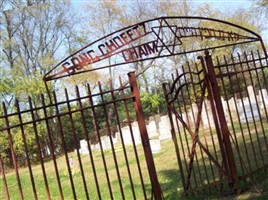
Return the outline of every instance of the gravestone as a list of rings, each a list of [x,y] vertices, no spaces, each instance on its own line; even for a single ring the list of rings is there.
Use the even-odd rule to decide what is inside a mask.
[[[157,127],[158,130],[159,128],[159,124],[161,120],[161,116],[162,115],[158,114],[154,116],[156,125]]]
[[[89,153],[88,144],[87,146],[87,141],[85,140],[80,140],[80,146],[79,153],[83,155],[84,155]]]
[[[231,114],[232,112],[236,112],[236,104],[235,106],[236,103],[234,99],[234,97],[233,97],[229,99],[228,102]]]
[[[178,133],[180,128],[181,129],[183,128],[183,124],[182,123],[177,117],[175,114],[172,114],[172,122],[173,120],[174,129],[175,133]],[[181,121],[182,119],[185,123],[186,124],[189,126],[190,126],[192,125],[188,122],[191,121],[187,119],[189,119],[189,115],[188,117],[187,113],[185,113],[179,114],[181,113],[177,114],[181,117]],[[169,124],[168,127],[170,127],[170,129],[165,131],[165,132],[169,131],[171,133],[171,125],[169,120]],[[167,117],[169,118],[168,115]],[[161,135],[161,130],[160,133]],[[166,118],[165,120],[167,120]],[[172,135],[171,136],[172,138]]]
[[[228,113],[228,109],[227,102],[223,99],[225,98],[221,97],[221,100],[223,108],[225,115]]]
[[[187,113],[182,113],[181,116],[183,121],[189,126],[190,126],[190,122],[189,117]],[[183,125],[182,124],[178,119],[179,126],[182,127]]]
[[[139,129],[138,122],[136,121],[132,123],[132,127],[133,135],[135,143],[135,145],[141,144],[141,137]]]
[[[94,144],[91,145],[91,150],[100,150],[100,144],[98,143]]]
[[[149,118],[149,122],[155,121],[155,120],[154,116],[150,116]]]
[[[259,90],[259,99],[260,105],[263,110],[264,107],[268,107],[268,97],[267,90],[266,89],[263,89]]]
[[[255,120],[259,120],[260,118],[258,110],[257,103],[251,103],[251,105],[248,97],[244,98],[239,102],[239,113],[240,119],[242,123],[245,123],[246,121],[251,122]]]
[[[153,139],[149,140],[149,141],[152,153],[155,154],[162,152],[161,151],[161,144],[160,139]]]
[[[171,127],[168,115],[164,115],[166,116],[161,116],[160,120],[161,118],[161,121],[159,123],[159,129],[160,135],[159,139],[162,140],[170,139],[172,137],[171,132]]]
[[[122,136],[121,140],[123,141],[125,145],[131,145],[132,143],[131,133],[129,127],[130,126],[126,126],[122,128],[121,127],[122,132]]]
[[[107,135],[101,137],[101,142],[103,150],[111,149],[111,145],[109,136],[105,136]]]
[[[181,123],[180,121],[176,116],[175,114],[172,114],[172,120],[174,125],[174,129],[175,133],[178,133],[179,132],[178,128],[183,125]]]
[[[147,129],[149,138],[158,137],[158,133],[155,121],[153,120],[152,122],[151,120],[147,126]]]
[[[205,100],[203,104],[201,116],[201,122],[202,124],[204,129],[212,128],[216,127],[215,126],[213,118],[212,109],[211,110],[210,102],[207,100]]]
[[[195,124],[196,119],[198,112],[198,108],[196,103],[193,103],[187,114],[188,114],[189,124],[188,126],[194,126]]]
[[[248,86],[247,89],[249,97],[251,104],[256,104],[256,102],[257,104],[256,99],[254,91],[254,88],[252,86]]]
[[[119,132],[116,132],[114,137],[112,137],[112,141],[114,145],[118,143],[118,140],[119,136],[118,138]]]

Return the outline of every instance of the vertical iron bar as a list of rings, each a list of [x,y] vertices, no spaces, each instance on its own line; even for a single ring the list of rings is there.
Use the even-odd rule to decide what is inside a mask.
[[[189,173],[189,167],[186,158],[190,156],[191,151],[190,149],[189,142],[186,131],[186,129],[183,125],[183,132],[186,142],[187,149],[188,153],[188,156],[184,156],[185,163],[187,174]],[[181,94],[184,111],[186,118],[188,126],[190,125],[189,122],[190,122],[187,110],[187,105],[185,99],[187,98],[184,95],[184,88],[181,89]],[[193,168],[192,171],[195,184],[196,187],[198,187],[196,175],[195,170],[195,168]],[[181,144],[182,149],[184,149],[183,138],[182,140],[181,134],[179,134],[180,138]],[[182,111],[180,101],[179,103],[179,99],[178,102],[179,111],[181,114],[182,116]],[[184,76],[182,76],[179,80],[179,84],[178,87],[180,87],[181,86],[183,81],[180,79]],[[179,77],[179,73],[177,69],[176,72],[176,76]],[[174,76],[172,73],[172,77],[174,83]],[[175,84],[175,90],[178,89]],[[184,67],[182,65],[182,69],[184,70]],[[184,75],[184,71],[183,71],[182,75]]]
[[[133,102],[136,114],[139,127],[141,135],[143,147],[144,149],[145,155],[150,177],[153,191],[155,200],[162,200],[162,193],[158,179],[155,167],[152,153],[151,148],[149,143],[149,139],[146,127],[144,114],[143,112],[142,105],[140,100],[140,96],[137,82],[136,77],[134,72],[129,72],[131,73],[128,73],[130,85],[131,85],[131,91],[134,97],[133,98]]]
[[[115,100],[116,102],[116,98],[114,92],[112,81],[110,79],[110,86],[111,94],[113,102],[113,105],[115,113],[116,121],[118,126],[120,137],[123,138],[120,122],[118,111],[118,110]],[[127,168],[128,175],[131,187],[133,198],[136,199],[136,197],[134,189],[133,181],[132,176],[128,159],[128,155],[127,154],[125,145],[123,140],[121,141],[122,143],[123,151]],[[135,146],[135,139],[133,142],[133,146]],[[125,88],[122,88],[122,92],[124,89]],[[133,136],[133,134],[130,135]]]
[[[208,121],[210,136],[210,137],[212,141],[213,148],[216,159],[216,161],[219,161],[218,156],[216,151],[216,147],[215,142],[212,131],[211,122],[213,123],[213,120],[212,122],[208,114],[208,110],[206,102],[204,102],[204,110],[205,110]],[[200,74],[198,71],[198,79],[199,83],[201,81]],[[195,66],[197,70],[198,68],[197,63],[195,63]],[[203,80],[204,82],[206,81],[204,80]]]
[[[112,140],[111,127],[110,127],[111,125],[109,121],[109,117],[110,117],[107,111],[106,107],[103,93],[102,88],[100,82],[98,82],[100,93],[101,98],[102,102],[102,106],[104,111],[106,127],[108,132],[108,136],[111,144],[112,149],[112,153],[115,165],[117,176],[119,182],[120,192],[121,190],[122,199],[125,199],[125,196],[122,183],[121,177],[118,164],[117,158],[115,152],[114,145]]]
[[[75,188],[72,175],[71,169],[70,165],[69,160],[67,149],[65,141],[64,136],[63,128],[61,120],[60,113],[59,109],[56,95],[55,91],[53,91],[53,95],[55,104],[56,114],[59,127],[60,137],[61,137],[62,145],[64,153],[67,166],[68,173],[69,175],[69,179],[70,181],[73,194],[73,198],[76,200],[77,199],[76,194]]]
[[[238,191],[238,176],[233,153],[231,144],[229,136],[229,132],[226,120],[224,113],[222,104],[220,96],[219,87],[218,87],[215,73],[214,68],[211,57],[208,52],[207,50],[205,53],[205,59],[209,76],[210,84],[211,88],[213,92],[213,96],[215,101],[215,104],[217,108],[217,112],[221,129],[222,137],[224,144],[226,152],[228,162],[228,166],[229,168],[232,181],[231,186],[235,193],[239,192]]]
[[[87,91],[89,95],[89,102],[92,110],[94,126],[95,126],[95,130],[96,130],[99,143],[100,146],[102,159],[105,171],[105,173],[109,190],[109,192],[111,200],[113,200],[114,199],[112,190],[110,181],[109,174],[106,162],[104,153],[100,136],[99,127],[99,126],[95,109],[95,107],[92,95],[91,94],[91,90],[89,84],[87,86]]]
[[[264,131],[263,121],[261,115],[260,106],[259,108],[258,102],[256,89],[253,87],[254,88],[253,93],[254,91],[254,98],[257,103],[258,116],[259,115],[260,117],[260,119],[261,127],[264,134],[265,129]],[[259,76],[257,72],[257,68],[256,61],[255,57],[252,51],[251,50],[251,54],[253,65],[254,69],[255,68],[254,72],[255,72],[257,79],[258,85],[260,88],[260,83]],[[247,66],[246,64],[248,71],[249,69],[249,73],[252,85],[254,84],[253,79],[254,81],[254,77],[252,77],[252,75],[248,59],[246,56]]]
[[[260,63],[261,68],[262,76],[264,80],[263,80],[266,91],[268,88],[267,82],[268,80],[266,78],[264,70],[266,66],[267,67],[268,65],[268,60],[267,60],[268,58],[264,59],[266,60],[266,65],[265,67],[264,64],[262,62],[261,56],[259,51],[257,50],[258,59],[257,59]],[[265,106],[265,110],[267,122],[268,122],[268,116],[266,107]],[[266,103],[265,101],[264,105],[268,105],[267,101]]]
[[[14,168],[15,170],[17,182],[19,190],[19,192],[21,200],[25,199],[24,198],[21,184],[19,172],[17,163],[16,156],[14,148],[14,146],[12,138],[12,134],[10,129],[8,116],[7,109],[5,103],[3,103],[3,107],[5,118],[6,125],[9,139],[9,144],[11,152],[12,159]]]
[[[182,163],[182,169],[183,171],[184,169],[183,166],[184,164],[187,172],[188,172],[188,167],[186,163],[186,153],[184,148],[182,136],[182,132],[185,134],[185,128],[182,123],[178,120],[175,114],[173,114],[174,117],[175,115],[176,124],[178,131],[179,142],[181,147],[182,155],[183,156],[182,159],[180,159]],[[181,115],[183,119],[182,113],[179,97],[177,101],[178,109],[178,111]],[[167,103],[168,102],[173,98],[172,93],[166,96]],[[186,142],[186,147],[188,151],[188,156],[189,154],[189,149],[188,140],[189,139],[185,138]],[[167,87],[168,86],[169,91],[171,91],[171,87],[169,82],[166,86]],[[176,107],[174,101],[170,106],[175,107]],[[167,111],[170,111],[172,116],[172,111],[169,106]],[[174,84],[174,78],[173,74],[171,74],[173,82]],[[172,92],[176,91],[176,85],[174,85],[174,91],[172,91]],[[182,126],[183,132],[181,129],[179,123],[183,125]],[[178,143],[177,144],[178,149],[180,149]],[[184,173],[184,171],[183,172],[183,175],[185,179]],[[184,181],[185,185],[186,183],[184,179]],[[166,87],[166,92],[167,92],[167,88]],[[178,138],[175,135],[176,139]],[[185,190],[186,192],[186,188],[185,186]],[[173,127],[175,128],[175,126]],[[175,129],[173,130],[175,131]],[[168,104],[167,105],[168,107]],[[173,122],[173,119],[172,120]],[[174,126],[174,123],[173,124]]]
[[[244,173],[244,168],[242,164],[243,162],[241,155],[240,149],[238,145],[238,142],[235,130],[233,116],[232,116],[230,108],[226,91],[227,90],[224,83],[224,79],[225,78],[221,77],[221,81],[224,94],[224,95],[226,98],[226,102],[229,116],[231,123],[232,128],[234,137],[235,137],[235,144],[236,148],[239,158],[241,168],[243,175]],[[227,65],[226,57],[224,56],[225,65],[227,66],[226,69],[227,67],[227,73],[229,73],[229,70]],[[230,80],[230,76],[229,79],[231,91],[233,93],[232,89],[232,85]],[[217,58],[216,56],[217,62],[217,64],[220,65],[219,60],[218,56]],[[222,71],[220,67],[218,68],[221,75],[222,73]],[[242,132],[242,136],[243,138],[243,134]]]
[[[79,104],[80,111],[81,113],[83,129],[84,129],[84,134],[86,138],[87,143],[89,150],[89,154],[92,167],[94,178],[98,195],[99,199],[101,199],[101,195],[99,185],[97,176],[96,171],[96,169],[92,152],[91,145],[89,143],[90,138],[89,138],[88,134],[88,130],[87,130],[84,112],[83,107],[81,100],[80,93],[78,88],[76,85],[76,93]]]
[[[261,90],[263,86],[261,82],[261,75],[258,74],[261,72],[258,72],[263,70],[263,65],[261,59],[258,54],[255,57],[254,54],[251,50],[251,54],[254,66],[256,69],[255,72],[257,79],[259,90],[259,95],[261,95],[261,97],[260,101],[263,101],[261,102],[264,106],[264,108],[266,108],[267,102],[264,101],[264,99],[263,92]],[[268,110],[264,109],[265,116],[267,119],[267,111]],[[257,68],[261,68],[261,70],[258,70]],[[259,67],[257,65],[257,63],[259,63]],[[265,77],[262,78],[265,79]]]
[[[261,156],[263,166],[264,164],[264,159],[262,151],[262,147],[261,146],[258,132],[259,132],[256,124],[256,120],[254,114],[254,112],[252,106],[252,100],[248,94],[248,98],[250,106],[251,114],[252,114],[253,122],[255,130],[255,134],[257,138],[257,142],[259,147],[259,153]],[[250,82],[253,89],[254,98],[253,102],[255,100],[257,108],[257,111],[260,118],[261,127],[263,132],[264,132],[264,130],[260,113],[258,102],[256,96],[256,94],[253,81],[253,77],[252,77],[250,68],[248,59],[246,53],[244,53],[245,58],[246,60],[246,64],[250,78]],[[242,62],[241,57],[238,53],[239,62],[241,63]],[[243,71],[244,69],[242,64],[240,64],[241,70]],[[243,77],[245,78],[244,74],[243,72]],[[248,91],[246,92],[248,93]]]
[[[199,172],[202,185],[204,185],[199,167],[198,158],[196,154],[196,146],[198,143],[201,151],[201,144],[199,137],[199,125],[201,121],[202,104],[204,99],[202,98],[198,104],[198,111],[196,119],[194,121],[194,131],[191,130],[191,128],[189,128],[189,131],[192,137],[192,144],[190,157],[189,166],[189,170],[187,178],[187,182],[186,189],[187,191],[189,189],[190,183],[191,174],[193,170],[194,155],[195,157],[196,155],[196,160],[198,167]],[[201,96],[204,96],[206,89],[205,83],[202,88],[202,92]]]
[[[196,122],[196,118],[195,114],[193,110],[193,103],[191,99],[190,91],[189,87],[189,83],[187,83],[187,75],[186,77],[187,71],[186,73],[185,68],[186,67],[182,66],[184,80],[186,84],[185,83],[186,93],[186,97],[188,100],[190,104],[190,111],[192,116],[194,127],[200,129],[198,128],[200,127],[195,127],[197,125]],[[197,171],[198,172],[201,184],[204,185],[203,177],[201,171],[199,162],[197,152],[196,154],[197,146],[196,148],[197,143],[193,145],[192,144],[190,155],[196,156],[195,157],[196,161]],[[188,171],[188,178],[192,177],[191,176],[192,170],[194,173],[194,167],[193,163],[194,159],[193,157],[192,162],[191,161],[188,163],[192,163],[192,167],[189,166],[190,172],[190,174]],[[192,143],[194,143],[195,137],[194,139],[192,135]],[[202,153],[201,149],[200,151],[201,153],[201,157],[203,156]],[[177,74],[178,76],[178,72],[177,70]],[[184,106],[186,107],[185,103]],[[197,135],[196,135],[197,137],[199,136]],[[183,94],[183,89],[182,92]],[[198,139],[199,141],[199,138]]]
[[[170,109],[168,105],[169,100],[167,90],[167,84],[165,83],[163,83],[162,86],[166,102],[167,106],[168,113],[169,119],[171,126],[171,130],[172,138],[174,145],[177,158],[177,160],[179,167],[184,191],[186,191],[186,184],[184,175],[180,152],[179,150],[178,143],[175,131],[174,124],[172,118],[172,114]],[[179,130],[179,127],[178,128]]]
[[[220,148],[222,160],[222,162],[224,166],[223,167],[228,174],[229,176],[229,169],[228,167],[226,155],[224,146],[223,145],[223,140],[220,131],[221,130],[219,124],[218,118],[217,116],[216,109],[213,98],[213,93],[210,85],[208,72],[207,71],[203,57],[199,57],[200,60],[201,58],[201,64],[203,71],[204,75],[204,79],[207,89],[208,94],[208,98],[209,100],[212,113],[215,126],[216,132],[218,139],[218,143]]]
[[[196,101],[197,106],[199,102],[197,100],[198,97],[197,94],[195,87],[195,82],[193,78],[193,75],[189,62],[187,62],[188,71],[190,75],[190,81],[192,84],[192,86],[194,94],[194,98],[195,98],[197,102]],[[205,175],[208,182],[209,183],[210,183],[209,176],[207,171],[207,167],[205,163],[204,154],[203,156],[203,151],[199,145],[201,154],[204,170],[205,168]],[[202,120],[202,111],[200,114],[201,119],[199,124],[196,125],[200,126],[201,125],[202,130],[203,134],[207,149],[209,150],[208,147],[207,143],[206,136],[203,125],[201,122]],[[202,101],[205,105],[205,93],[203,96],[201,93],[201,97],[200,101]],[[214,173],[211,163],[211,160],[209,159],[211,169],[213,177],[214,181],[215,180]],[[201,103],[201,108],[199,109],[202,109],[202,105]],[[198,134],[198,138],[200,138],[199,136],[199,132]],[[204,88],[205,86],[205,85],[203,86]],[[204,89],[202,87],[200,88]],[[199,127],[198,128],[200,131]]]
[[[50,192],[47,179],[46,172],[44,164],[44,161],[42,156],[40,143],[38,134],[37,125],[35,120],[36,120],[35,118],[33,104],[32,105],[32,100],[29,96],[28,98],[29,106],[30,106],[31,114],[33,125],[34,131],[36,142],[38,148],[38,152],[39,158],[41,162],[41,167],[42,171],[45,184],[46,189],[47,197],[49,200],[51,199]]]
[[[257,167],[258,165],[258,161],[257,161],[255,148],[253,144],[252,137],[251,128],[250,130],[248,119],[246,115],[245,105],[243,100],[241,100],[242,108],[245,116],[246,124],[247,127],[250,140],[251,147],[253,152],[254,159],[256,164]],[[235,78],[236,76],[237,84],[240,96],[242,97],[242,90],[240,85],[242,85],[241,80],[240,82],[239,78],[237,74],[240,72],[238,70],[237,72],[236,66],[234,66]],[[231,59],[234,64],[235,62],[233,55],[231,55]],[[252,170],[251,165],[251,163],[249,159],[250,170]],[[242,128],[243,130],[243,126],[241,126]],[[246,83],[245,79],[244,82]],[[237,107],[236,108],[237,110]],[[239,117],[240,119],[240,116]],[[241,123],[241,120],[240,121]]]
[[[141,165],[140,167],[140,162],[137,149],[136,145],[133,146],[133,147],[136,161],[138,170],[139,171],[139,175],[141,182],[144,198],[147,199],[147,195],[146,192],[143,178],[142,174]],[[129,113],[128,104],[127,106],[127,101],[128,100],[124,99],[124,105],[125,111],[127,118],[127,122],[130,130],[133,143],[134,145],[135,143],[134,137],[133,135],[133,131],[131,123],[131,118]],[[122,87],[123,87],[122,81],[120,77],[119,79],[121,88]],[[122,89],[122,93],[124,98],[126,97],[125,94],[124,89]]]
[[[26,157],[27,162],[30,176],[32,187],[34,195],[34,197],[36,200],[38,199],[37,194],[36,188],[35,185],[34,178],[31,165],[27,143],[24,130],[22,118],[19,104],[19,102],[16,98],[15,102],[18,114],[19,121],[20,125],[21,132],[24,145],[24,146]]]
[[[234,102],[237,117],[238,119],[239,126],[241,133],[243,141],[243,145],[245,150],[247,160],[249,168],[250,172],[251,170],[251,163],[249,157],[248,150],[246,142],[245,135],[242,125],[242,124],[239,113],[238,106],[237,107],[238,102],[236,101],[235,92],[234,88],[232,82],[233,84],[233,82],[230,76],[228,78],[229,80],[231,92],[232,94],[232,99],[233,97],[235,104]],[[235,77],[237,81],[237,86],[238,84],[239,91],[241,91],[240,88],[240,82],[237,75],[236,70],[236,65],[234,64],[233,67],[235,73]],[[227,73],[231,72],[229,70],[227,59],[225,55],[224,58],[224,62],[226,66],[227,72]],[[235,63],[233,57],[232,55],[232,63],[233,63]],[[234,134],[236,138],[236,133],[234,130]]]
[[[55,170],[56,176],[57,181],[60,194],[60,196],[61,200],[65,199],[64,198],[61,184],[60,179],[57,163],[56,156],[55,157],[55,152],[53,140],[51,134],[51,128],[49,124],[47,111],[46,108],[45,99],[43,94],[41,94],[41,98],[42,106],[44,114],[45,123],[46,123],[48,137],[50,145],[50,152],[53,162]]]
[[[260,110],[259,112],[260,117],[263,133],[263,135],[266,147],[267,153],[268,151],[268,146],[266,137],[264,128],[263,123],[262,117],[260,113]],[[261,94],[262,105],[263,104],[266,115],[267,118],[267,116],[266,103],[268,102],[265,103],[264,99],[263,94],[264,93],[260,92]],[[258,74],[257,69],[255,71],[259,87],[261,89],[260,83],[260,79]],[[257,68],[256,64],[256,60],[252,51],[251,52],[251,53],[253,61],[254,67]]]
[[[72,113],[71,109],[69,97],[67,89],[65,87],[65,97],[67,102],[68,114],[70,119],[71,125],[71,129],[73,130],[71,130],[73,137],[74,142],[77,146],[78,142],[78,138],[77,137],[75,128],[74,123],[73,117],[71,111]],[[78,158],[78,160],[82,177],[83,184],[85,193],[86,193],[86,198],[87,200],[89,199],[89,195],[86,182],[83,166],[81,158],[79,151],[78,147],[77,149],[76,147],[76,151]]]
[[[205,116],[207,117],[208,123],[209,134],[208,135],[208,139],[212,141],[212,147],[210,148],[213,148],[213,152],[215,156],[215,160],[219,163],[219,159],[217,153],[215,142],[212,129],[211,123],[213,123],[213,119],[212,121],[208,112],[208,107],[206,102],[204,98],[204,107]],[[204,78],[205,80],[205,76],[201,79],[200,75],[203,74],[203,77],[204,75],[204,73],[202,69],[199,70],[198,68],[198,64],[196,62],[195,65],[196,72],[198,75],[198,83],[199,81],[201,85],[201,80],[205,82],[203,87],[207,87]],[[211,159],[209,159],[211,169],[214,182],[216,181],[215,176],[216,176],[213,168]],[[206,143],[206,147],[209,152],[209,145],[207,143],[207,139],[205,135],[205,128],[203,128],[203,131]],[[221,174],[220,170],[218,169],[219,176]],[[191,69],[188,62],[189,69],[191,72]],[[207,99],[205,96],[203,97]],[[216,188],[216,185],[215,186]]]
[[[0,152],[0,171],[2,174],[2,181],[3,181],[6,194],[6,199],[9,200],[10,200],[10,197],[7,183],[6,179],[5,170],[1,154]]]

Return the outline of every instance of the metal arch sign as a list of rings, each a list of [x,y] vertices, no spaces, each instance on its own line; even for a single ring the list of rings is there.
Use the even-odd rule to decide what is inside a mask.
[[[201,51],[205,49],[210,49],[221,48],[234,45],[259,41],[263,45],[261,37],[252,31],[237,25],[228,22],[215,19],[198,17],[163,17],[145,21],[122,29],[112,33],[93,42],[66,58],[53,68],[44,76],[44,80],[48,81],[65,77],[72,75],[121,65],[134,62],[189,53]],[[185,49],[184,43],[188,41],[193,43],[196,41],[200,44],[193,49]],[[213,43],[217,40],[217,46]]]

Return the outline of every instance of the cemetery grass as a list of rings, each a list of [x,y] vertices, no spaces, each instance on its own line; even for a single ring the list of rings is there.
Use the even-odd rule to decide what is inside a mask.
[[[180,199],[198,199],[202,198],[217,199],[217,195],[210,195],[218,191],[206,191],[185,197],[183,191],[178,164],[172,140],[167,140],[161,142],[162,150],[159,154],[154,154],[154,160],[159,180],[165,199],[171,200]],[[268,199],[268,179],[266,175],[266,178],[261,177],[253,180],[243,193],[235,197],[227,194],[221,194],[221,198],[232,199]],[[121,146],[116,146],[116,156],[125,196],[126,199],[133,199],[129,178],[127,171],[123,150]],[[98,176],[98,182],[102,199],[110,199],[101,153],[93,150],[94,162]],[[143,195],[140,178],[139,174],[137,170],[137,165],[132,146],[127,146],[126,149],[133,183],[137,199],[143,199]],[[57,161],[64,198],[68,200],[74,199],[71,187],[66,163],[65,156],[58,156]],[[104,152],[111,184],[114,196],[114,199],[122,199],[114,160],[112,152],[108,150]],[[83,155],[82,159],[84,171],[87,183],[87,187],[90,199],[98,199],[89,155]],[[77,199],[85,199],[84,187],[77,157],[75,152],[71,152],[67,155],[76,161],[73,173],[74,182]],[[60,196],[54,168],[53,161],[46,161],[45,167],[52,199],[60,199]],[[47,199],[41,167],[40,165],[33,165],[32,168],[39,199]],[[28,168],[19,168],[24,198],[27,199],[34,199]],[[146,162],[143,153],[143,149],[140,144],[137,148],[140,164],[144,178],[144,183],[146,190],[147,198],[150,199],[151,195],[151,190],[150,183],[146,167]],[[12,199],[20,199],[15,174],[12,170],[6,174],[9,192]],[[235,131],[237,135],[238,142],[242,144],[242,133],[239,132],[240,128],[239,124],[235,124]],[[0,193],[0,199],[5,199],[4,185],[1,178],[0,183],[1,190]],[[252,134],[254,134],[254,123],[249,123],[249,127],[252,128]],[[268,131],[268,125],[264,127],[266,135]],[[243,129],[247,129],[246,124],[243,124]],[[245,135],[246,139],[249,139],[249,135]],[[260,127],[259,121],[256,127]],[[213,130],[212,135],[217,134]]]
[[[166,199],[177,199],[177,195],[182,192],[181,187],[178,168],[176,161],[176,156],[174,153],[172,140],[162,142],[162,147],[163,151],[159,154],[155,154],[154,158],[156,167],[159,174],[159,180]],[[123,153],[122,147],[118,146],[116,148],[116,156],[123,187],[124,191],[125,199],[133,199],[129,178],[127,171],[125,159]],[[97,173],[99,186],[102,199],[110,199],[106,176],[100,151],[93,151],[94,161]],[[65,156],[64,155],[57,157],[57,164],[60,176],[64,199],[70,200],[74,199],[68,174]],[[112,189],[114,195],[114,199],[122,199],[119,185],[117,180],[118,178],[116,171],[115,163],[112,152],[107,149],[104,153]],[[134,187],[137,199],[143,199],[143,195],[140,178],[137,168],[136,160],[132,150],[133,150],[133,146],[127,146],[126,149]],[[82,155],[82,162],[87,183],[87,187],[90,199],[98,199],[94,178],[92,171],[92,166],[90,160],[89,155]],[[75,161],[75,166],[72,177],[73,177],[77,199],[86,200],[81,173],[76,152],[71,152],[67,155]],[[51,195],[52,199],[60,199],[60,195],[54,167],[53,161],[44,162]],[[30,200],[34,198],[29,172],[27,167],[19,169],[24,199]],[[47,199],[42,170],[40,165],[32,165],[35,183],[39,199]],[[149,200],[151,197],[151,190],[149,178],[147,171],[145,158],[143,153],[143,149],[140,144],[137,148],[142,173],[144,177],[144,181],[147,197]],[[9,192],[12,199],[20,199],[15,172],[10,170],[6,175]],[[5,192],[3,183],[1,178],[0,182],[1,190],[0,195],[0,199],[5,199]]]

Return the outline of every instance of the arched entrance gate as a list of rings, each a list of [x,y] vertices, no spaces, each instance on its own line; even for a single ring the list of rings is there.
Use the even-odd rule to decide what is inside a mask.
[[[135,24],[110,34],[90,44],[64,60],[47,73],[44,78],[46,82],[78,74],[139,62],[161,58],[174,58],[173,63],[177,70],[168,78],[169,82],[162,85],[164,91],[178,166],[184,191],[188,193],[209,188],[218,188],[214,191],[227,190],[239,192],[241,182],[251,179],[255,173],[260,174],[266,172],[268,161],[267,130],[268,126],[267,105],[267,55],[261,37],[252,31],[231,23],[214,19],[198,17],[162,17]],[[65,188],[67,178],[73,199],[142,199],[164,199],[155,166],[145,122],[136,76],[133,71],[129,75],[128,85],[121,82],[116,90],[112,83],[106,92],[99,82],[98,92],[93,94],[91,87],[87,86],[87,94],[83,96],[76,87],[76,98],[71,99],[65,89],[65,100],[58,100],[55,92],[50,96],[51,104],[46,104],[44,96],[41,97],[42,105],[34,107],[30,98],[28,110],[21,111],[18,101],[16,113],[8,113],[4,104],[4,115],[0,117],[5,125],[1,130],[8,134],[13,166],[15,170],[14,177],[17,183],[18,198],[24,199],[28,194],[25,190],[22,176],[18,166],[18,159],[14,149],[12,131],[20,131],[25,145],[25,153],[33,196],[37,200],[40,194],[31,159],[25,138],[26,129],[32,128],[36,140],[38,159],[43,177],[44,192],[49,200],[54,195],[62,199],[68,199],[70,195]],[[80,143],[80,151],[77,145],[72,155],[66,141],[68,133],[72,136],[72,140],[76,145],[82,136],[84,145]],[[7,178],[4,174],[2,180],[6,193],[5,197],[9,199],[14,193]],[[49,168],[43,160],[50,158],[54,176],[50,179],[48,175]],[[45,136],[44,145],[40,141],[39,127],[43,126]],[[77,180],[73,160],[74,155],[79,169],[79,180]],[[113,137],[116,133],[121,137],[119,150]],[[59,162],[65,163],[66,176],[62,175],[64,169]],[[140,132],[141,140],[136,138],[136,131]],[[13,117],[18,118],[15,124],[10,122]],[[1,158],[1,171],[4,172],[4,166]],[[22,118],[26,113],[30,114],[28,118]],[[55,135],[58,135],[59,142],[55,141]],[[53,179],[56,187],[50,186]],[[124,110],[124,115],[120,114],[118,110]],[[134,174],[138,174],[138,178],[134,179]],[[99,149],[98,153],[94,152],[95,148]],[[88,156],[86,161],[83,154]],[[138,147],[139,142],[143,148]],[[77,124],[76,117],[80,123]]]

